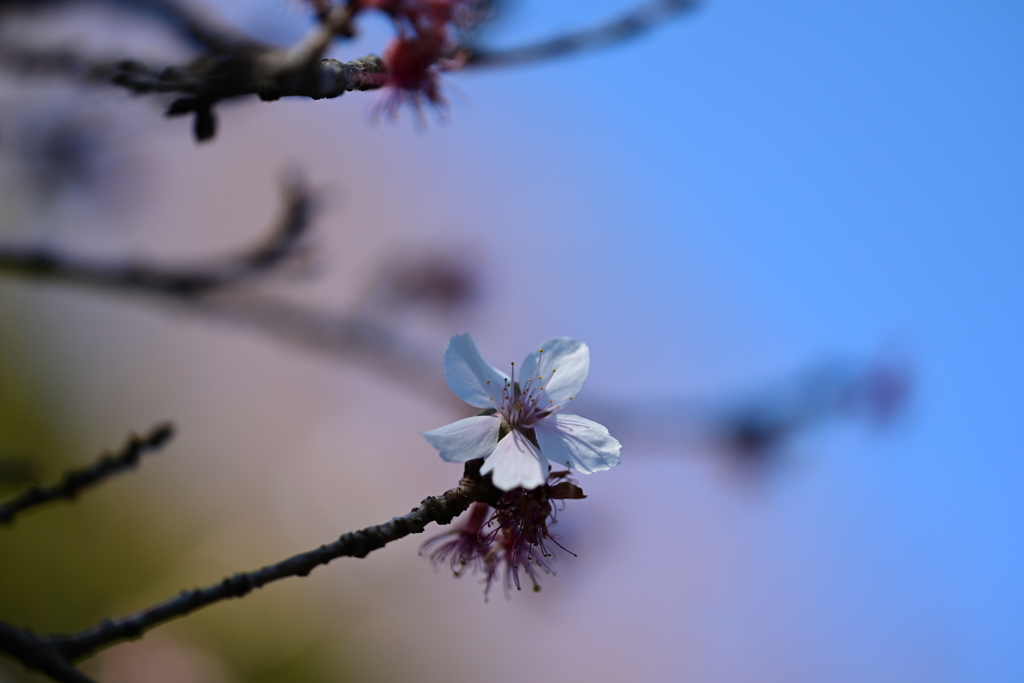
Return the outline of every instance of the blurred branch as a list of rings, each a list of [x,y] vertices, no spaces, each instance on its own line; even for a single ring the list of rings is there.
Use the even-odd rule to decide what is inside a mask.
[[[152,17],[197,47],[211,51],[226,54],[255,53],[266,49],[270,46],[216,20],[208,11],[201,10],[195,3],[184,0],[93,0],[93,4],[107,4]],[[35,10],[65,4],[82,4],[82,0],[0,0],[0,9],[26,9]]]
[[[23,455],[5,453],[0,455],[0,487],[6,486],[20,488],[40,483],[38,464],[30,458]]]
[[[638,6],[622,16],[602,25],[516,48],[493,50],[479,47],[467,46],[460,49],[464,56],[466,66],[514,66],[552,59],[576,53],[602,48],[632,39],[654,28],[681,13],[696,8],[699,4],[697,0],[656,0]]]
[[[636,450],[689,451],[696,445],[709,447],[733,463],[746,468],[771,466],[799,439],[820,428],[843,421],[860,423],[877,428],[886,428],[906,409],[913,387],[912,365],[903,358],[884,353],[865,362],[832,362],[820,364],[774,382],[741,396],[714,402],[676,399],[623,403],[590,403],[587,413],[632,444]]]
[[[11,524],[19,513],[54,500],[75,498],[83,489],[97,485],[108,478],[128,469],[134,468],[145,453],[162,448],[173,435],[173,427],[169,424],[164,424],[155,428],[146,436],[131,435],[119,453],[102,455],[94,464],[87,467],[67,472],[59,483],[44,487],[35,486],[13,499],[0,505],[0,524]]]
[[[283,214],[269,236],[250,250],[208,265],[181,267],[166,267],[140,262],[123,262],[103,263],[91,262],[46,248],[24,248],[0,246],[0,273],[108,288],[142,291],[177,297],[189,297],[231,287],[264,275],[295,255],[302,239],[308,232],[312,223],[314,203],[312,195],[301,182],[293,181],[285,185]]]
[[[443,386],[434,355],[369,316],[319,310],[267,294],[232,293],[234,287],[271,275],[299,254],[299,247],[311,228],[315,201],[304,185],[295,180],[285,186],[285,206],[283,215],[269,237],[249,250],[216,263],[196,266],[170,267],[131,261],[95,263],[45,248],[0,247],[0,277],[5,274],[134,294],[150,295],[220,323],[232,323],[293,344],[338,357],[355,357],[437,402],[437,395],[450,396]]]
[[[886,427],[908,404],[912,383],[912,373],[906,360],[880,357],[863,364],[825,364],[811,369],[743,402],[711,422],[711,437],[716,444],[746,462],[762,462],[780,452],[798,436],[829,423],[843,419],[863,422],[876,427]]]
[[[409,513],[381,524],[344,534],[336,541],[251,572],[240,573],[205,588],[186,591],[167,601],[120,619],[102,621],[94,627],[69,635],[38,635],[0,622],[0,649],[28,666],[63,682],[78,683],[89,680],[74,669],[71,663],[94,654],[98,650],[128,639],[136,639],[155,626],[224,600],[243,597],[252,591],[274,581],[290,577],[307,576],[313,569],[341,557],[363,557],[393,541],[415,533],[421,533],[429,523],[448,524],[475,502],[495,503],[501,494],[479,472],[482,460],[467,462],[460,484],[439,496],[426,498]]]
[[[466,407],[444,387],[442,374],[437,367],[437,355],[386,326],[378,323],[369,317],[319,310],[269,295],[219,296],[175,301],[186,306],[189,312],[202,314],[219,323],[230,323],[300,347],[335,357],[358,360],[369,365],[375,371],[390,377],[405,387],[419,392],[434,405],[447,401],[461,409]]]
[[[109,81],[119,69],[120,60],[105,60],[87,57],[75,51],[64,49],[43,49],[6,45],[0,48],[0,65],[7,69],[22,75],[58,75],[89,83],[104,83]]]

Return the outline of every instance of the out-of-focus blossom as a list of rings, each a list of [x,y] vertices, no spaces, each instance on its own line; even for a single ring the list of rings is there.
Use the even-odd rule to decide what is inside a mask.
[[[473,503],[465,520],[445,533],[430,539],[421,545],[421,553],[429,552],[430,561],[435,565],[448,564],[454,576],[460,577],[467,568],[474,572],[483,571],[489,575],[491,559],[495,559],[489,551],[490,541],[484,527],[490,518],[490,509],[485,503]]]
[[[383,55],[383,60],[388,70],[382,86],[388,89],[374,108],[375,115],[382,113],[394,119],[402,105],[408,104],[419,113],[426,104],[442,111],[446,106],[446,101],[441,93],[437,65],[444,43],[444,34],[432,33],[425,37],[397,38],[390,43]]]
[[[463,462],[484,458],[481,474],[491,473],[493,485],[507,492],[518,487],[533,489],[548,481],[549,459],[584,473],[608,469],[620,462],[620,444],[604,426],[573,414],[560,412],[576,398],[589,372],[589,347],[577,340],[563,337],[549,339],[539,348],[526,356],[521,368],[522,385],[516,381],[514,362],[509,376],[485,362],[470,335],[453,336],[445,353],[445,378],[450,389],[469,405],[493,412],[467,418],[422,434],[448,462]]]
[[[872,424],[880,428],[889,426],[898,419],[907,407],[913,387],[913,372],[909,363],[899,358],[882,357],[872,361],[852,385],[844,402],[844,407],[854,416],[863,416]]]
[[[464,260],[458,260],[439,253],[426,253],[420,250],[394,256],[381,264],[362,297],[361,305],[369,317],[391,314],[402,316],[399,324],[408,325],[409,315],[418,312],[451,322],[451,318],[466,313],[480,297],[479,273]]]
[[[395,24],[397,35],[384,52],[383,60],[388,72],[381,76],[381,84],[387,91],[374,109],[394,118],[403,104],[409,104],[419,112],[425,104],[440,110],[447,104],[440,90],[439,71],[458,68],[458,62],[450,58],[455,48],[454,32],[468,30],[484,17],[479,0],[359,0],[359,8],[376,9],[387,13]]]

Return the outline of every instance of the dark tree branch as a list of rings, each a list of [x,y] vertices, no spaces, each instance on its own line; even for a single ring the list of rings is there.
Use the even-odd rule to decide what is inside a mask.
[[[173,435],[173,427],[169,424],[163,424],[153,429],[148,435],[141,437],[133,434],[118,454],[104,454],[93,464],[88,467],[67,472],[59,483],[44,487],[36,486],[29,489],[17,497],[0,505],[0,524],[11,524],[17,515],[26,510],[54,500],[72,500],[84,489],[98,484],[108,478],[128,469],[134,468],[143,454],[161,449]]]
[[[138,638],[155,626],[224,600],[241,597],[271,582],[290,577],[308,575],[313,569],[340,557],[363,557],[391,542],[412,534],[421,533],[429,523],[448,524],[476,501],[494,505],[501,494],[479,471],[482,460],[467,462],[459,485],[439,496],[426,498],[409,513],[381,524],[344,534],[336,541],[251,572],[240,573],[205,588],[186,591],[167,601],[120,619],[103,621],[93,627],[74,634],[41,636],[0,622],[0,649],[30,667],[43,672],[60,681],[79,683],[90,680],[73,669],[70,663],[92,655],[99,650],[125,640]],[[68,671],[74,671],[79,677],[73,678]]]
[[[197,140],[204,141],[212,138],[217,130],[212,107],[221,100],[242,96],[257,95],[264,101],[273,101],[288,96],[302,96],[314,99],[335,98],[347,92],[372,90],[381,87],[386,69],[378,56],[371,55],[346,63],[333,59],[321,59],[314,46],[304,43],[291,50],[275,48],[254,56],[208,54],[200,57],[187,66],[156,69],[131,61],[123,62],[112,78],[113,82],[137,93],[164,92],[179,92],[187,95],[171,103],[167,116],[178,116],[193,113],[195,117],[194,133]]]
[[[516,66],[610,46],[636,37],[654,28],[676,15],[698,7],[698,0],[656,0],[638,6],[623,16],[602,25],[516,48],[496,50],[470,46],[460,49],[466,53],[465,62],[467,66]]]
[[[179,92],[187,95],[172,103],[167,112],[168,117],[195,113],[194,135],[200,141],[211,139],[217,130],[212,107],[221,100],[257,94],[263,101],[273,101],[288,96],[302,96],[314,99],[335,98],[354,90],[372,90],[381,86],[386,69],[378,56],[371,55],[346,63],[322,57],[335,37],[354,35],[351,23],[356,11],[355,3],[345,2],[321,14],[319,24],[294,46],[283,48],[260,43],[220,46],[209,40],[204,41],[209,50],[187,66],[155,69],[130,61],[123,62],[111,81],[138,93],[161,92]],[[137,5],[177,5],[171,0],[132,0]]]
[[[12,656],[26,667],[44,674],[59,683],[95,683],[92,679],[79,671],[62,656],[53,645],[47,642],[45,637],[38,636],[30,631],[17,628],[0,620],[0,651]]]
[[[220,100],[247,95],[257,95],[267,102],[287,96],[303,96],[315,99],[333,98],[354,90],[369,90],[379,88],[381,80],[375,76],[385,71],[379,57],[371,55],[346,63],[333,59],[318,59],[314,61],[294,63],[289,53],[276,48],[257,59],[220,54],[204,55],[185,67],[152,68],[133,61],[121,62],[112,81],[136,93],[176,92],[188,95],[188,105],[180,99],[168,110],[168,115],[173,116],[193,111],[200,105],[210,106]]]
[[[7,45],[0,53],[0,62],[21,71],[63,74],[84,80],[112,82],[136,93],[179,93],[185,96],[173,102],[167,112],[169,116],[193,114],[195,137],[201,141],[211,139],[217,130],[212,107],[223,99],[255,95],[268,102],[288,96],[303,96],[315,99],[334,98],[351,91],[377,89],[382,83],[385,69],[379,57],[371,55],[346,63],[322,57],[336,37],[353,35],[352,20],[357,11],[355,2],[338,4],[320,14],[320,22],[291,48],[270,45],[219,25],[191,4],[180,0],[106,0],[111,4],[152,15],[202,50],[202,54],[185,66],[152,67],[130,60],[114,62],[98,60],[64,50],[43,50]],[[70,0],[40,0],[39,4],[15,0],[0,0],[0,8],[20,8],[59,4]]]
[[[16,275],[108,288],[150,292],[175,297],[191,297],[235,286],[271,272],[296,254],[302,240],[310,229],[314,212],[314,200],[311,194],[301,183],[293,182],[285,185],[285,205],[283,215],[269,237],[248,251],[224,259],[219,263],[174,268],[139,262],[123,262],[103,263],[87,261],[46,248],[24,248],[0,246],[0,271]]]
[[[0,62],[12,69],[29,73],[53,73],[88,81],[112,82],[136,93],[179,93],[185,96],[173,102],[167,112],[169,116],[195,114],[195,136],[201,141],[213,138],[216,128],[213,106],[223,99],[255,95],[268,102],[288,96],[303,96],[315,99],[334,98],[351,91],[377,89],[383,83],[385,68],[378,57],[371,55],[346,63],[322,57],[335,37],[353,35],[352,20],[357,10],[354,3],[339,4],[320,14],[320,22],[296,45],[286,48],[267,44],[219,25],[188,2],[180,0],[105,0],[111,4],[153,15],[173,30],[201,48],[202,54],[185,66],[151,67],[132,60],[99,60],[62,49],[45,50],[7,45],[0,52]],[[39,0],[38,4],[17,0],[0,0],[0,8],[19,8],[61,4],[70,0]]]

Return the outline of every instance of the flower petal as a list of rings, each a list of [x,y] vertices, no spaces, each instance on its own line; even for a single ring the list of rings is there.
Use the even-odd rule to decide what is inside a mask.
[[[481,474],[492,472],[492,482],[497,488],[506,491],[519,487],[534,489],[547,481],[550,467],[543,455],[521,432],[512,429],[497,445],[480,470]]]
[[[524,391],[528,391],[524,383],[532,378],[533,394],[537,401],[539,407],[549,406],[555,410],[563,408],[575,398],[582,387],[589,371],[590,355],[588,346],[575,339],[562,337],[549,339],[525,358],[519,382]],[[543,392],[536,391],[541,387],[545,388]]]
[[[465,462],[490,455],[497,445],[501,421],[497,416],[475,416],[460,420],[440,428],[421,433],[431,445],[438,450],[442,459],[451,462]]]
[[[450,389],[462,400],[473,407],[486,408],[494,407],[493,397],[500,401],[501,393],[508,376],[498,370],[486,362],[469,334],[452,336],[444,355],[445,379]]]
[[[584,473],[590,473],[608,469],[613,466],[619,464],[621,444],[613,437],[603,425],[570,413],[557,413],[540,420],[534,427],[541,451],[545,457],[554,462],[565,465]]]

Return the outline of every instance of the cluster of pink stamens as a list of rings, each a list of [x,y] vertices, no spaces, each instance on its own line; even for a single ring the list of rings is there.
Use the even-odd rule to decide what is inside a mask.
[[[483,4],[478,0],[358,0],[358,7],[365,9],[376,9],[387,13],[395,24],[397,36],[384,51],[383,61],[388,70],[382,84],[391,91],[375,108],[394,118],[402,104],[411,104],[418,112],[425,103],[440,109],[446,104],[440,91],[438,71],[443,68],[452,68],[457,64],[450,58],[455,46],[454,31],[469,29],[483,17],[478,8]]]
[[[515,363],[511,363],[511,377],[505,380],[499,398],[491,394],[490,399],[496,410],[510,429],[529,429],[538,421],[561,409],[561,405],[554,405],[552,400],[546,398],[544,377],[538,374],[541,370],[544,350],[540,348],[535,374],[524,381],[521,387],[515,378]],[[558,370],[552,368],[551,375]],[[488,379],[487,384],[492,384]]]
[[[569,479],[567,470],[550,474],[548,483],[531,490],[519,488],[506,492],[499,500],[493,511],[485,503],[474,503],[465,519],[450,531],[426,541],[421,548],[421,553],[429,553],[429,560],[436,566],[447,564],[455,576],[459,577],[468,569],[483,576],[486,599],[495,580],[503,575],[506,598],[513,589],[521,590],[520,570],[525,572],[536,592],[540,590],[539,573],[555,574],[550,559],[554,556],[545,543],[550,542],[569,553],[548,530],[556,523],[558,508],[553,501],[585,497],[580,489]]]

